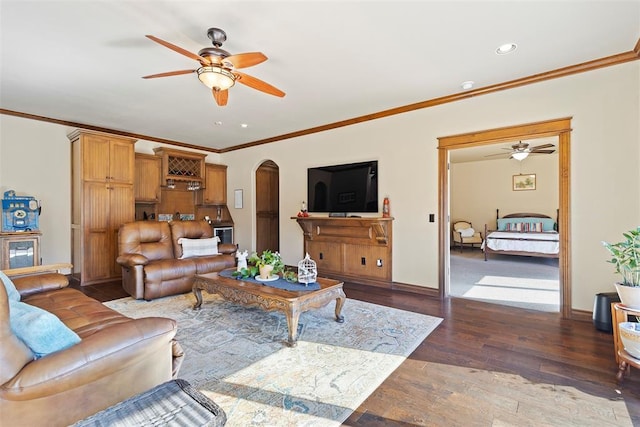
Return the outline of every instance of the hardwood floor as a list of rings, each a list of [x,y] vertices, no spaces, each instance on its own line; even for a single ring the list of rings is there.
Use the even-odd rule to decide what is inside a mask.
[[[640,425],[640,370],[633,370],[620,387],[615,382],[616,367],[612,335],[596,330],[590,322],[564,320],[556,313],[547,313],[457,298],[442,301],[421,295],[345,283],[346,297],[440,317],[445,320],[393,374],[389,376],[349,418],[343,425],[356,426],[502,426],[613,425],[617,426]],[[97,299],[103,301],[127,296],[117,283],[80,287],[75,282],[72,286]]]

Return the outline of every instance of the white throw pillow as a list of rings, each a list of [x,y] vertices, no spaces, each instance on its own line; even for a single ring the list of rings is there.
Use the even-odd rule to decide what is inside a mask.
[[[177,242],[182,245],[183,252],[181,259],[199,256],[215,255],[218,254],[218,243],[220,240],[218,236],[210,238],[195,239],[181,238]]]
[[[465,228],[467,229],[463,229],[459,230],[461,237],[471,237],[475,234],[475,230],[472,228]]]

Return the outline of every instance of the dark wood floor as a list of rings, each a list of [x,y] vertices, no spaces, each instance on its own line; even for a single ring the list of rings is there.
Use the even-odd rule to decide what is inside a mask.
[[[440,300],[415,294],[345,283],[346,297],[444,318],[442,323],[393,374],[389,376],[351,416],[344,425],[357,426],[524,425],[640,425],[640,370],[632,370],[621,387],[615,383],[616,364],[614,358],[612,335],[596,330],[590,322],[562,320],[556,313],[546,313],[456,298]],[[82,287],[71,284],[97,300],[105,301],[126,296],[118,283]],[[589,419],[590,412],[594,414],[592,424],[581,422],[574,424],[572,419]]]

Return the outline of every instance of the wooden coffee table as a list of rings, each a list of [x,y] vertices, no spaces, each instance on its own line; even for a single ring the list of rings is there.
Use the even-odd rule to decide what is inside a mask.
[[[298,323],[300,314],[306,311],[323,307],[333,300],[336,300],[335,313],[336,321],[340,323],[344,322],[344,317],[340,314],[346,298],[343,289],[343,282],[325,278],[317,278],[317,282],[320,286],[320,290],[304,291],[304,285],[300,285],[301,291],[288,291],[253,282],[220,276],[218,272],[196,275],[192,289],[197,301],[193,308],[195,310],[200,309],[203,302],[201,292],[203,290],[221,295],[225,300],[247,306],[255,306],[267,311],[280,311],[285,314],[288,327],[288,346],[296,346]]]

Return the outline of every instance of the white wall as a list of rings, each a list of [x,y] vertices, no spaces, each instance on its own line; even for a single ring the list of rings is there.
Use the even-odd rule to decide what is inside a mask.
[[[496,228],[496,209],[500,209],[500,216],[516,212],[543,213],[556,220],[559,201],[558,154],[533,155],[520,162],[516,160],[500,159],[450,164],[450,213],[452,223],[458,220],[470,220],[477,231],[482,231],[486,223],[490,230]],[[512,176],[522,174],[536,174],[536,190],[512,191]]]
[[[270,158],[280,166],[280,249],[287,264],[297,262],[303,254],[302,231],[290,217],[296,214],[306,196],[306,169],[310,166],[375,159],[379,161],[380,197],[389,196],[394,220],[393,281],[435,288],[438,284],[438,225],[427,221],[429,213],[437,213],[437,137],[572,116],[571,179],[571,264],[573,308],[591,311],[595,293],[614,290],[612,283],[616,280],[600,240],[619,240],[623,231],[637,226],[640,221],[640,125],[640,60],[629,63],[487,95],[298,138],[226,153],[219,156],[219,162],[228,165],[228,199],[232,202],[234,189],[244,189],[244,209],[229,207],[235,222],[236,240],[242,249],[255,247],[255,197],[254,192],[255,170],[262,161]],[[69,234],[69,148],[64,127],[0,115],[0,187],[35,196],[43,201],[43,253],[46,262],[70,261]],[[36,170],[31,178],[22,178],[26,170]]]
[[[32,196],[41,201],[42,210],[39,222],[41,237],[41,256],[43,264],[60,263],[68,263],[71,259],[70,251],[71,195],[70,155],[71,151],[70,143],[65,134],[71,130],[58,125],[8,116],[0,115],[0,189],[0,198],[8,190],[15,190],[17,196]]]
[[[640,110],[640,62],[629,63],[457,102],[275,143],[223,154],[221,162],[229,166],[229,189],[242,188],[245,194],[245,207],[242,211],[232,210],[239,246],[251,249],[254,245],[254,170],[263,161],[270,158],[280,166],[280,229],[281,251],[287,263],[296,262],[303,253],[302,232],[290,216],[295,215],[306,195],[306,167],[317,165],[373,159],[379,160],[380,197],[389,196],[394,224],[393,281],[435,288],[438,284],[438,225],[428,222],[428,213],[437,213],[437,137],[572,116],[571,177],[571,264],[573,308],[591,311],[595,293],[614,290],[612,283],[616,280],[600,242],[620,238],[622,231],[636,226],[640,220],[640,200],[637,196],[640,185],[640,131],[638,125]]]

